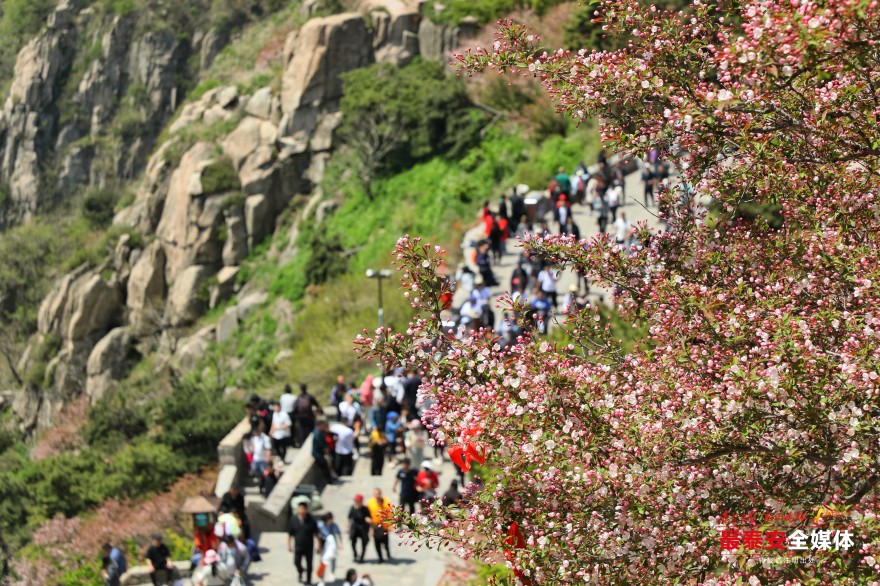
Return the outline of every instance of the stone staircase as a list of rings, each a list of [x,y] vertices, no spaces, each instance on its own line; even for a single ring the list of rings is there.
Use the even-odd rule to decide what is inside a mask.
[[[311,437],[308,438],[304,446],[298,449],[288,449],[285,462],[275,456],[274,465],[282,473],[278,483],[268,497],[263,497],[260,493],[257,479],[251,478],[244,453],[242,443],[245,434],[250,431],[250,425],[247,419],[243,419],[218,445],[218,455],[221,467],[214,493],[218,497],[222,497],[233,484],[239,484],[245,497],[246,510],[252,529],[255,533],[274,530],[281,531],[286,527],[290,508],[290,500],[301,485],[312,485],[320,491],[323,487],[323,479],[311,455]],[[327,408],[324,415],[329,418],[335,418],[335,409]]]

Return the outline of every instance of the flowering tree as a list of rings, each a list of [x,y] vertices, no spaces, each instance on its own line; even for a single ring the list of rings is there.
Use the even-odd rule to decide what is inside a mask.
[[[498,474],[491,484],[469,494],[466,508],[446,510],[435,504],[437,525],[400,517],[418,536],[453,547],[462,556],[505,562],[524,584],[877,584],[877,511],[880,474],[880,290],[880,125],[880,4],[875,0],[758,0],[709,4],[695,0],[686,12],[666,12],[633,0],[606,0],[595,14],[609,34],[631,34],[629,46],[616,52],[541,53],[527,28],[504,22],[495,45],[460,57],[467,73],[487,68],[540,76],[561,111],[579,120],[597,116],[607,146],[632,153],[654,146],[676,161],[688,190],[672,189],[662,196],[668,230],[658,234],[643,225],[634,228],[644,247],[621,254],[607,236],[597,236],[589,247],[562,236],[525,241],[528,250],[617,289],[616,304],[623,318],[648,332],[634,350],[626,350],[592,308],[573,315],[565,324],[571,343],[566,346],[524,335],[511,353],[500,355],[486,334],[458,341],[444,337],[439,318],[445,292],[434,274],[443,252],[406,237],[398,243],[397,256],[408,296],[420,313],[406,332],[358,339],[359,350],[388,362],[427,370],[423,391],[436,401],[428,417],[461,463],[485,460]],[[781,227],[739,219],[738,207],[749,202],[780,207]],[[768,556],[795,551],[817,554],[813,564],[780,563]],[[694,197],[712,200],[709,214],[695,212],[687,202]],[[526,308],[513,306],[520,320]]]

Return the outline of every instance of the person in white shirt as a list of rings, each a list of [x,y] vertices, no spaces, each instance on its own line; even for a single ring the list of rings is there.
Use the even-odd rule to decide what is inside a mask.
[[[619,183],[615,182],[615,184],[607,190],[605,196],[608,207],[611,213],[612,222],[617,219],[617,210],[620,206],[623,195],[623,191],[622,187]]]
[[[492,291],[490,287],[483,282],[482,278],[477,278],[477,285],[474,291],[482,304],[486,304],[491,302],[492,296]]]
[[[289,414],[282,409],[280,403],[273,402],[270,404],[273,409],[272,418],[272,424],[270,430],[270,434],[275,451],[283,462],[286,456],[287,447],[290,441],[292,424]]]
[[[560,199],[560,204],[557,209],[558,215],[558,221],[560,233],[564,233],[564,228],[567,222],[569,215],[570,210],[567,204],[567,200],[562,200],[562,196]]]
[[[392,372],[384,377],[384,382],[388,396],[399,403],[404,395],[405,391],[400,377],[396,372]]]
[[[355,434],[353,430],[343,423],[337,423],[330,424],[330,432],[337,436],[335,441],[336,467],[336,472],[337,476],[352,475],[354,463],[353,459]]]
[[[353,393],[347,393],[344,397],[338,408],[341,421],[350,427],[354,428],[356,422],[359,420],[363,421],[364,415],[360,403],[356,402]]]
[[[522,215],[518,224],[515,235],[517,239],[521,239],[530,234],[531,234],[532,230],[531,224],[530,224],[526,215]]]
[[[553,308],[556,308],[558,304],[557,289],[557,283],[559,279],[558,272],[552,269],[548,266],[545,266],[539,273],[537,277],[538,287],[547,296],[551,303]]]
[[[462,325],[469,326],[473,323],[481,319],[482,315],[482,304],[478,295],[476,292],[472,292],[460,309],[461,323]]]
[[[475,274],[465,263],[461,263],[455,276],[455,280],[468,295],[473,290],[475,282]]]
[[[360,451],[359,436],[365,421],[365,416],[363,408],[360,403],[356,401],[353,392],[348,392],[339,406],[339,413],[341,421],[354,431],[354,438],[353,443],[355,451],[354,458],[358,457]]]
[[[259,478],[262,477],[268,462],[272,456],[272,445],[270,437],[265,432],[265,425],[261,420],[256,431],[251,438],[251,446],[253,457],[251,468],[252,473]]]
[[[292,392],[292,389],[290,385],[285,385],[284,392],[279,398],[279,402],[281,406],[281,410],[288,414],[292,422],[296,399]]]
[[[630,225],[626,218],[625,213],[621,212],[620,216],[614,221],[614,226],[616,230],[616,241],[619,246],[624,247],[629,235]]]

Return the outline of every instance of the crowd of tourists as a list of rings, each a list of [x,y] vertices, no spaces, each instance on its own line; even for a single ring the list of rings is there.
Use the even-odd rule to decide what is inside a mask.
[[[457,504],[464,498],[458,487],[464,483],[464,473],[459,469],[460,480],[453,480],[445,492],[440,495],[440,479],[435,467],[445,461],[443,444],[429,446],[428,433],[422,420],[431,403],[422,399],[418,392],[422,380],[419,373],[397,370],[379,375],[367,375],[359,385],[348,383],[340,375],[331,391],[327,414],[304,383],[296,396],[288,385],[277,400],[267,400],[253,394],[245,406],[250,428],[243,438],[243,449],[252,478],[266,497],[278,482],[289,448],[308,448],[325,484],[336,484],[353,473],[356,459],[369,458],[371,476],[383,476],[388,461],[397,466],[393,489],[399,496],[398,503],[414,514],[439,497],[447,504]],[[247,567],[259,554],[251,537],[242,490],[234,484],[221,500],[219,520],[235,520],[216,532],[220,542],[204,540],[198,547],[204,554],[195,564],[194,583],[201,586],[209,575],[228,580],[245,579]],[[313,516],[307,501],[296,503],[288,528],[290,550],[301,582],[310,585],[314,574],[319,584],[332,583],[336,577],[336,560],[344,542],[343,533],[330,512]],[[378,564],[391,559],[390,525],[386,517],[393,505],[378,487],[369,499],[356,495],[347,516],[345,533],[349,537],[355,562],[365,562],[368,542],[373,541]],[[368,576],[357,577],[354,569],[346,574],[346,583],[364,586],[371,583]],[[241,546],[240,558],[232,559],[236,554],[232,544]],[[235,542],[224,548],[227,533]]]
[[[432,447],[424,417],[431,404],[420,396],[421,375],[400,370],[367,376],[358,386],[339,375],[330,392],[331,420],[304,383],[296,394],[288,384],[275,401],[252,395],[244,406],[249,427],[242,444],[252,480],[264,496],[270,495],[281,477],[289,449],[308,447],[325,484],[336,484],[354,472],[356,459],[369,458],[371,476],[382,476],[389,461],[395,465],[393,490],[400,506],[414,515],[439,497],[448,506],[465,501],[463,470],[442,495],[436,467],[444,462],[445,445],[436,441]],[[571,173],[560,167],[543,194],[544,206],[538,205],[525,185],[500,198],[494,210],[486,201],[481,212],[482,240],[472,244],[473,254],[455,273],[456,288],[465,292],[465,300],[448,322],[450,335],[462,336],[481,327],[497,336],[501,350],[512,346],[524,327],[546,335],[551,317],[587,307],[590,303],[590,282],[579,274],[560,300],[560,272],[549,261],[524,251],[519,253],[506,287],[512,296],[531,307],[532,322],[516,323],[506,311],[497,317],[492,305],[493,289],[501,284],[494,270],[504,261],[514,239],[531,234],[567,234],[588,245],[573,214],[573,206],[583,206],[596,221],[599,234],[610,228],[622,252],[638,247],[625,213],[620,210],[626,198],[624,177],[635,170],[631,161],[621,160],[611,163],[602,151],[592,172],[582,162]],[[336,560],[348,535],[355,563],[364,563],[369,542],[373,542],[378,563],[391,560],[389,512],[394,505],[377,487],[369,499],[355,495],[342,530],[331,512],[312,514],[307,499],[294,504],[288,527],[288,544],[300,582],[311,585],[314,572],[320,585],[336,580]],[[221,500],[215,522],[196,528],[192,584],[203,586],[213,579],[224,584],[246,584],[248,566],[261,558],[251,532],[242,489],[234,484]],[[642,161],[634,162],[641,171],[644,207],[656,206],[655,195],[668,184],[671,167],[652,152]],[[154,584],[175,584],[180,578],[160,535],[156,535],[145,555]],[[122,551],[107,544],[101,560],[106,583],[115,586],[128,567]],[[351,568],[344,577],[346,586],[369,586],[372,580]]]
[[[560,167],[544,191],[537,194],[524,185],[517,186],[510,194],[502,195],[494,209],[486,201],[483,206],[479,225],[482,229],[481,240],[465,242],[462,246],[472,251],[470,257],[460,264],[454,276],[457,288],[465,292],[465,300],[446,322],[449,333],[460,338],[479,328],[486,328],[498,336],[501,349],[511,346],[524,327],[546,335],[552,316],[586,308],[590,303],[590,284],[584,276],[578,274],[563,296],[559,290],[560,271],[547,260],[524,251],[519,254],[509,282],[504,284],[514,300],[519,300],[530,308],[532,320],[524,324],[513,324],[505,311],[498,319],[493,308],[493,288],[501,284],[495,270],[502,263],[512,241],[528,235],[567,235],[590,246],[573,214],[573,206],[582,206],[590,217],[595,217],[597,232],[605,235],[610,228],[613,240],[623,252],[635,252],[642,244],[637,239],[625,212],[621,210],[627,199],[636,199],[634,195],[625,192],[627,174],[640,170],[643,188],[642,198],[646,209],[658,205],[655,196],[669,185],[672,167],[653,150],[643,159],[617,159],[613,164],[601,150],[592,171],[582,162],[571,173]]]

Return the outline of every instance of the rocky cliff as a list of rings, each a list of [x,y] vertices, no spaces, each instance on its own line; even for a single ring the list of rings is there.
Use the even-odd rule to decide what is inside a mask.
[[[213,32],[162,29],[146,31],[139,27],[137,13],[120,16],[98,9],[85,0],[62,0],[49,18],[45,29],[21,50],[16,61],[14,77],[0,115],[0,180],[10,197],[3,218],[6,223],[21,221],[85,185],[118,185],[140,174],[157,136],[178,105],[189,80],[210,63],[222,46]]]
[[[15,395],[14,409],[25,431],[47,426],[66,401],[84,392],[94,401],[123,379],[134,362],[145,353],[160,352],[162,364],[182,372],[192,367],[212,339],[228,337],[251,308],[265,300],[264,293],[238,280],[240,262],[275,229],[279,214],[312,192],[336,143],[335,132],[340,123],[341,74],[380,61],[402,65],[419,56],[448,62],[451,51],[469,31],[438,26],[421,17],[419,5],[402,0],[366,0],[353,12],[310,19],[285,39],[281,78],[271,85],[243,94],[233,84],[215,88],[188,102],[181,95],[180,74],[197,62],[201,68],[216,54],[217,44],[203,34],[185,42],[171,35],[135,35],[126,17],[115,17],[91,30],[99,31],[100,54],[89,66],[70,98],[77,114],[71,117],[59,113],[60,88],[71,78],[71,48],[96,14],[72,0],[64,0],[49,20],[46,30],[20,52],[13,83],[0,119],[1,177],[24,218],[44,205],[40,170],[47,161],[58,161],[57,194],[64,195],[80,185],[141,176],[135,201],[116,215],[114,223],[121,233],[112,254],[97,266],[83,266],[59,279],[40,307],[38,327],[18,365],[21,373],[43,368],[42,384],[29,384]],[[117,116],[134,86],[142,125],[127,134],[123,149],[118,141],[101,145],[93,137],[105,136],[108,123]],[[198,319],[204,312],[237,295],[237,300],[215,325],[197,328]],[[199,139],[194,129],[231,128],[219,138]],[[161,142],[149,157],[155,138],[172,116]]]

